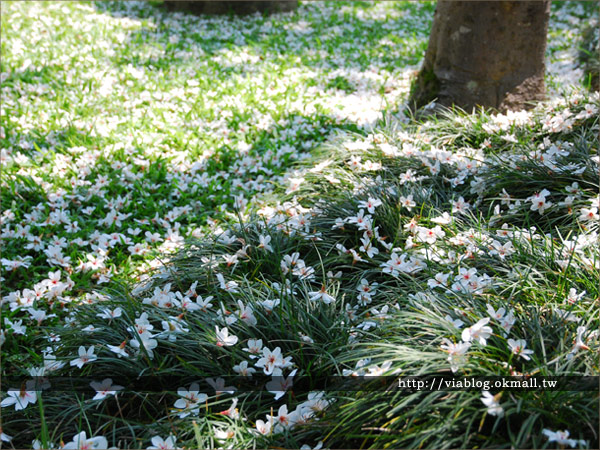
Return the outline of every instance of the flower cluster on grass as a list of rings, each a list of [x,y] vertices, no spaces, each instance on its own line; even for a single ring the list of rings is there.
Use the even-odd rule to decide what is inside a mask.
[[[586,392],[399,392],[326,390],[321,383],[332,375],[345,377],[446,372],[470,375],[587,375],[597,373],[593,355],[598,346],[598,148],[598,96],[570,95],[526,112],[460,114],[416,124],[399,113],[377,124],[384,111],[393,112],[407,93],[407,73],[422,57],[432,6],[418,3],[303,4],[297,12],[266,17],[208,18],[165,13],[144,3],[11,3],[1,20],[9,42],[2,42],[3,67],[2,156],[2,238],[3,251],[2,342],[3,375],[53,376],[92,377],[86,391],[66,393],[29,384],[3,398],[3,440],[41,448],[180,447],[350,447],[365,443],[373,447],[538,446],[547,441],[592,448],[599,438],[590,431],[599,414]],[[147,392],[126,391],[121,384],[151,374],[160,380],[198,378]],[[584,6],[563,6],[555,11],[552,36],[574,35],[556,33],[569,18],[585,16]],[[266,379],[265,389],[243,390],[229,383],[238,379]],[[21,36],[42,22],[45,31],[26,43]],[[308,390],[293,385],[300,376],[312,379]],[[562,44],[553,40],[549,52],[552,59]],[[307,45],[320,35],[318,51]]]

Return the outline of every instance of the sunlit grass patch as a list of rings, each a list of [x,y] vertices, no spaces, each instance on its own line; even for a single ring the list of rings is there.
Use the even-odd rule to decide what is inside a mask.
[[[552,445],[552,432],[568,429],[578,446],[596,447],[594,397],[565,392],[505,393],[496,401],[478,392],[393,394],[337,391],[323,385],[331,376],[438,372],[483,375],[518,372],[551,375],[597,374],[597,347],[598,97],[569,95],[528,112],[462,114],[454,112],[425,122],[415,122],[400,113],[412,73],[423,56],[434,4],[417,2],[305,3],[294,13],[214,18],[168,13],[157,5],[140,2],[11,2],[3,4],[1,149],[2,169],[2,375],[62,375],[86,382],[83,389],[44,391],[39,396],[26,385],[21,397],[3,393],[3,429],[15,447],[77,445],[126,448],[165,447],[456,447],[475,446],[520,447]],[[548,59],[558,62],[576,36],[565,24],[585,19],[587,7],[568,3],[555,6]],[[281,388],[229,391],[229,378],[243,373],[288,385]],[[488,317],[491,333],[485,345],[464,331]],[[114,385],[134,384],[139,375],[150,384],[127,392],[96,388],[110,378]],[[574,73],[553,68],[548,79],[556,89],[570,90],[557,76]],[[449,350],[462,343],[466,359],[450,358]]]

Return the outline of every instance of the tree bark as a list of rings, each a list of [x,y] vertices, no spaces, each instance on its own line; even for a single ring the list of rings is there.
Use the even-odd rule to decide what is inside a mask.
[[[227,14],[231,13],[243,15],[258,12],[262,13],[285,12],[294,10],[298,5],[298,0],[277,0],[275,1],[165,1],[164,4],[170,11],[176,11],[189,12],[195,14],[206,14],[210,15],[219,14]]]
[[[414,83],[410,101],[411,107],[417,109],[435,100],[438,105],[447,106],[456,105],[468,111],[477,106],[489,107],[501,110],[528,108],[545,96],[544,76],[546,43],[550,10],[550,0],[518,1],[466,1],[438,0],[425,59]]]
[[[584,70],[584,84],[588,86],[591,91],[600,91],[600,41],[596,35],[599,24],[597,17],[589,27],[584,31],[579,53],[579,61]]]

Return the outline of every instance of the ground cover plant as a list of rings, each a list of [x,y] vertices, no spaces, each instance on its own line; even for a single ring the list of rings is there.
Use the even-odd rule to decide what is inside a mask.
[[[578,33],[591,17],[590,5],[569,2],[554,5],[548,53],[551,100],[532,111],[503,114],[450,112],[443,118],[415,121],[402,112],[411,75],[424,55],[433,3],[305,3],[296,12],[262,17],[199,17],[169,13],[150,3],[7,2],[2,15],[2,375],[5,380],[18,375],[49,376],[49,389],[25,385],[2,396],[2,443],[10,448],[201,448],[328,447],[333,448],[598,447],[598,392],[548,391],[489,391],[423,392],[350,389],[345,382],[354,375],[415,375],[433,373],[476,375],[540,374],[549,376],[598,374],[598,95],[577,92],[583,73],[576,60]],[[267,381],[266,389],[244,388],[244,379]],[[58,377],[78,387],[61,389]],[[140,387],[122,393],[119,385]]]

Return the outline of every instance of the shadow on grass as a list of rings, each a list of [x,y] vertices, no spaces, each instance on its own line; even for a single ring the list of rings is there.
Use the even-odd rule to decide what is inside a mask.
[[[169,63],[176,62],[169,59],[169,54],[184,52],[195,54],[204,52],[211,57],[220,50],[243,46],[251,53],[263,56],[265,61],[281,62],[279,56],[300,56],[302,66],[326,69],[341,67],[347,62],[364,69],[379,69],[371,63],[374,56],[380,57],[390,68],[417,64],[423,56],[427,40],[427,33],[418,36],[415,29],[423,30],[430,26],[433,4],[417,5],[412,2],[394,2],[394,12],[401,17],[389,19],[385,17],[368,18],[368,11],[376,7],[377,2],[337,2],[301,3],[296,11],[262,16],[258,14],[245,16],[223,15],[196,15],[179,12],[169,12],[162,2],[151,2],[154,8],[142,7],[134,2],[95,2],[94,6],[102,13],[116,17],[139,21],[149,20],[154,27],[146,26],[129,34],[127,45],[161,44],[165,46],[164,59]],[[405,59],[389,57],[385,47],[370,45],[385,38],[393,40],[400,47],[409,45],[414,47],[414,54]],[[184,42],[169,42],[167,37],[172,30],[179,31],[183,25],[191,28]],[[417,27],[405,18],[418,14],[426,17]],[[394,20],[402,32],[402,36],[394,36],[387,24]],[[135,59],[119,61],[123,64],[134,63],[145,65],[148,61]],[[346,50],[358,45],[363,47],[360,55]],[[350,14],[351,9],[356,9],[360,13]],[[345,60],[340,62],[340,52]]]

